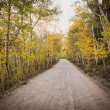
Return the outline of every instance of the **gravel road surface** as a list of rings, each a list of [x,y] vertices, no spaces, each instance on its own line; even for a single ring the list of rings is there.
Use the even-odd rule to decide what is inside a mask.
[[[14,90],[11,94],[11,95],[3,97],[4,98],[0,99],[0,110],[110,110],[110,94],[108,89],[108,91],[99,86],[99,85],[90,78],[84,74],[75,66],[67,60],[65,59],[61,59],[54,67],[46,71],[40,75],[36,77],[31,79],[27,84],[28,85],[24,85]]]

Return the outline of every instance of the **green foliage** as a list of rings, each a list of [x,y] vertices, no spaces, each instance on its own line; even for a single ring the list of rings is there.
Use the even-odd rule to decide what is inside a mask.
[[[109,53],[109,50],[105,47],[107,43],[110,39],[110,26],[108,21],[104,19],[103,22],[105,27],[102,33],[103,36],[104,37],[97,40],[96,40],[94,32],[93,27],[97,26],[97,23],[95,19],[93,14],[89,11],[86,11],[89,9],[85,9],[84,7],[80,7],[76,8],[76,18],[72,25],[69,29],[68,34],[68,42],[67,42],[69,54],[67,51],[67,55],[72,59],[78,62],[82,62],[83,63],[87,62],[91,63],[88,61],[93,60],[99,59],[103,60],[107,58]]]
[[[61,43],[61,39],[60,35],[53,35],[49,34],[46,39],[45,35],[48,33],[42,33],[42,36],[37,36],[36,26],[39,22],[40,21],[46,22],[47,20],[50,21],[54,20],[56,17],[60,12],[58,7],[53,5],[53,1],[51,0],[4,0],[0,0],[0,92],[2,92],[6,90],[24,80],[31,77],[36,74],[37,74],[37,71],[44,69],[48,67],[53,64],[53,59],[58,59],[60,53]],[[50,41],[51,36],[53,36],[51,40]],[[42,32],[42,30],[38,30],[40,31]],[[51,49],[55,48],[54,49],[54,50]],[[53,52],[53,53],[50,52],[54,51]]]

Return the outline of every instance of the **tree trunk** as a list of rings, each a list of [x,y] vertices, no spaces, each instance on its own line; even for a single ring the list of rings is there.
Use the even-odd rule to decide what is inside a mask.
[[[105,61],[106,60],[102,59],[104,69],[105,75],[106,73],[106,66]]]
[[[9,39],[10,35],[10,22],[11,8],[11,0],[8,0],[8,19],[7,30],[6,43],[6,67],[8,75],[9,77],[9,43],[10,37]]]
[[[94,28],[92,24],[92,30],[93,40],[94,52],[94,57],[96,65],[98,65],[98,59],[96,51],[96,41],[94,32]]]
[[[109,52],[110,52],[110,38],[107,43]]]
[[[82,63],[85,64],[84,59],[84,58],[85,57],[81,56]]]

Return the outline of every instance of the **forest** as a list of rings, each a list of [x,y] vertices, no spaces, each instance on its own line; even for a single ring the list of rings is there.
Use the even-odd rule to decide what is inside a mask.
[[[72,24],[68,30],[67,37],[64,37],[64,33],[51,32],[51,26],[58,20],[58,16],[62,13],[59,6],[54,4],[53,0],[0,0],[0,94],[4,93],[7,90],[34,76],[38,75],[41,72],[49,68],[56,63],[57,63],[60,58],[65,58],[76,64],[79,67],[90,75],[92,76],[96,76],[96,78],[103,78],[102,82],[109,82],[107,83],[110,87],[110,0],[81,0],[82,3],[76,2],[75,8],[73,7],[75,14],[70,21]]]
[[[65,48],[67,52],[67,57],[78,66],[83,70],[93,77],[95,76],[96,79],[101,80],[99,81],[105,84],[105,85],[110,87],[110,1],[108,0],[82,0],[84,1],[82,5],[78,2],[76,4],[75,11],[76,15],[73,19],[72,17],[72,24],[69,29],[68,33],[68,37],[66,39],[66,44]],[[108,82],[107,84],[105,83]]]
[[[47,69],[48,68],[58,61],[60,55],[62,34],[56,33],[50,33],[46,25],[50,25],[55,22],[55,21],[60,13],[59,7],[57,6],[53,6],[53,4],[52,0],[0,0],[0,93],[2,93],[12,87],[20,83],[21,82],[26,80],[37,74],[43,70]]]

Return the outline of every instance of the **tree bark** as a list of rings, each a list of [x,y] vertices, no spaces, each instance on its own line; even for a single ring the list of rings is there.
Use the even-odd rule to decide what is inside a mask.
[[[92,29],[93,39],[94,51],[94,57],[96,65],[98,65],[98,59],[96,51],[96,40],[95,39],[94,28],[92,24]]]
[[[11,0],[8,0],[8,19],[7,30],[6,43],[6,67],[8,75],[9,75],[9,43],[10,37],[9,39],[10,35],[10,23],[11,9]]]
[[[102,59],[104,70],[105,74],[107,73],[106,70],[106,66],[105,61],[106,60]]]

